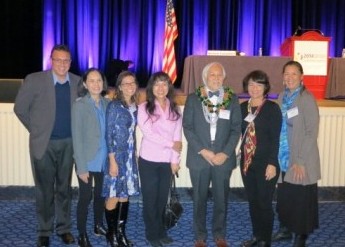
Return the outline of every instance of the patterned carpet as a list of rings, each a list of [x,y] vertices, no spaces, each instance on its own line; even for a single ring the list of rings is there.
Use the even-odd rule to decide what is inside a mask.
[[[23,196],[12,199],[4,199],[0,192],[0,247],[30,247],[35,246],[36,240],[36,231],[35,203],[32,197],[23,199]],[[331,202],[323,201],[319,203],[320,211],[320,228],[311,235],[307,242],[308,246],[313,247],[345,247],[345,202]],[[227,240],[231,246],[239,246],[243,240],[250,238],[251,234],[251,228],[248,211],[248,203],[242,200],[230,200],[228,211],[228,233]],[[189,196],[183,196],[182,201],[184,212],[177,226],[170,230],[169,234],[175,241],[169,246],[173,247],[184,246],[193,246],[192,221],[192,203]],[[140,247],[148,246],[144,234],[144,228],[142,220],[142,203],[140,197],[131,199],[129,221],[127,225],[127,236],[134,242],[135,246]],[[107,246],[106,242],[104,237],[97,237],[92,234],[93,222],[92,222],[92,212],[88,218],[89,234],[90,240],[94,247],[98,247]],[[65,246],[54,233],[51,237],[51,247]],[[280,247],[291,246],[291,242],[283,242],[279,243],[274,243],[272,246]],[[77,199],[73,199],[72,216],[75,221]],[[208,222],[210,222],[212,202],[208,202]],[[210,234],[207,243],[209,247],[215,246]],[[76,238],[77,236],[76,224],[74,221],[72,232]],[[275,222],[275,230],[277,227],[277,222]],[[70,246],[78,246],[76,244]]]

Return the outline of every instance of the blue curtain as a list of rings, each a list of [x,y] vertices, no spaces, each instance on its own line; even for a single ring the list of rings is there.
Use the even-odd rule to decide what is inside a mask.
[[[332,37],[330,48],[330,56],[340,56],[345,43],[344,33],[345,27],[345,16],[342,12],[345,8],[345,1],[339,0],[223,0],[207,0],[191,1],[175,0],[174,4],[177,17],[179,35],[175,43],[178,73],[177,85],[179,85],[182,75],[184,58],[190,55],[204,55],[209,50],[237,50],[243,52],[248,56],[257,55],[260,47],[263,51],[263,55],[272,56],[280,56],[280,46],[286,38],[292,35],[298,26],[304,29],[319,29],[327,36]],[[97,67],[105,70],[108,62],[112,59],[131,60],[134,65],[133,70],[138,76],[141,85],[145,85],[150,74],[161,69],[163,53],[164,22],[166,1],[158,0],[45,0],[43,8],[43,68],[47,68],[51,49],[55,43],[65,43],[71,48],[73,61],[72,69],[81,73],[90,67]]]
[[[330,1],[324,0],[305,0],[301,1],[297,0],[294,0],[293,7],[293,12],[295,27],[299,26],[305,29],[317,29],[323,32],[324,36],[331,37],[330,47],[330,51],[329,55],[332,57],[337,57],[341,56],[342,50],[345,46],[345,16],[344,12],[345,8],[345,1],[341,0],[334,0]]]

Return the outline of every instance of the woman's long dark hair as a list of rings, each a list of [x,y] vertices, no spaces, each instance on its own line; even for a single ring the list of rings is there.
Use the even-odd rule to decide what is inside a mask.
[[[176,103],[175,104],[174,98],[175,94],[174,93],[174,88],[172,84],[172,82],[169,76],[169,75],[164,72],[157,72],[153,74],[152,75],[149,80],[146,89],[146,100],[147,102],[146,107],[146,111],[151,119],[153,118],[151,117],[158,117],[155,113],[156,106],[155,103],[155,97],[153,93],[153,88],[155,84],[159,81],[163,81],[168,83],[168,91],[167,96],[166,96],[170,103],[169,108],[169,119],[174,121],[178,120],[181,116]]]

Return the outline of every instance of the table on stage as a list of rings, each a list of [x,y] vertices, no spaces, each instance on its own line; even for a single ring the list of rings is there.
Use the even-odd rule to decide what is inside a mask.
[[[326,98],[345,98],[345,58],[332,58],[330,60],[328,74],[328,79],[326,93]]]
[[[183,75],[181,87],[183,94],[188,94],[193,93],[198,86],[202,84],[202,71],[205,65],[212,62],[219,62],[224,66],[227,75],[224,82],[224,86],[229,86],[237,93],[243,93],[242,84],[242,80],[247,74],[253,70],[264,70],[268,75],[270,80],[271,88],[270,93],[277,94],[283,90],[282,77],[282,68],[285,63],[292,59],[289,57],[271,57],[267,56],[259,57],[231,56],[200,56],[192,55],[185,59]]]
[[[255,57],[227,56],[201,56],[193,55],[186,58],[185,61],[182,81],[181,86],[181,90],[184,95],[187,95],[194,92],[197,87],[202,84],[202,71],[205,65],[212,62],[220,62],[225,68],[227,75],[224,82],[224,85],[229,86],[237,93],[243,93],[242,81],[246,74],[247,74],[253,70],[259,69],[265,71],[268,75],[270,80],[271,88],[270,94],[275,95],[283,90],[282,77],[282,69],[284,64],[293,59],[289,57],[269,57],[271,56]],[[328,73],[328,77],[327,88],[325,98],[345,98],[345,58],[330,58]]]

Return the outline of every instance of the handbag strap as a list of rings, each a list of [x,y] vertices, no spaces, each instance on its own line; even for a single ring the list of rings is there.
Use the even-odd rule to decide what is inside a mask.
[[[176,189],[176,185],[175,176],[174,173],[171,177],[171,185],[169,190],[167,203],[169,204],[171,199],[171,194],[174,193],[175,193]],[[178,174],[175,175],[178,177]]]
[[[248,124],[243,135],[241,137],[239,146],[241,149],[242,144],[247,132],[249,125],[250,124]]]
[[[175,176],[179,176],[177,175],[172,175],[171,181],[172,179],[171,184],[172,193],[173,192],[177,191],[176,190],[176,185]]]

